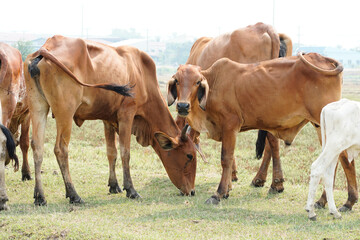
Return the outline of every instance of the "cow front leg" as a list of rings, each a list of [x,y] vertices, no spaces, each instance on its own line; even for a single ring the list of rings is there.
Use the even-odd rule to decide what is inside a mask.
[[[109,181],[108,179],[109,192],[112,193],[116,194],[117,193],[121,193],[122,191],[118,183],[115,170],[116,164],[117,155],[116,140],[115,130],[113,126],[109,123],[105,121],[103,121],[104,125],[105,136],[106,144],[107,156],[109,163]]]
[[[265,141],[265,148],[262,162],[258,171],[256,175],[252,181],[251,185],[255,187],[263,187],[265,182],[266,182],[268,168],[270,163],[272,153],[271,152],[271,148],[267,138]]]
[[[316,220],[315,206],[314,201],[317,187],[320,181],[320,179],[323,173],[323,167],[322,169],[323,164],[322,164],[325,160],[323,155],[325,154],[321,153],[317,160],[312,163],[311,168],[310,179],[309,186],[309,190],[308,197],[305,209],[308,213],[308,216],[310,220]]]
[[[22,181],[29,180],[31,180],[31,173],[28,161],[29,138],[30,122],[30,117],[28,113],[27,115],[23,120],[21,124],[20,146],[22,153],[23,157],[22,174]]]
[[[232,169],[232,165],[234,161],[234,150],[236,142],[236,132],[229,130],[230,131],[225,131],[223,132],[222,141],[221,160],[222,170],[222,175],[221,180],[216,193],[210,198],[205,202],[208,204],[217,204],[219,203],[221,198],[228,198],[229,196],[229,191],[230,191],[232,187],[231,183]]]
[[[123,119],[123,120],[119,123],[119,140],[121,157],[122,161],[123,173],[123,181],[124,189],[127,193],[126,194],[127,197],[133,199],[141,198],[142,197],[138,194],[133,185],[130,172],[130,168],[129,164],[130,158],[130,148],[131,132],[132,122],[133,122],[132,118]]]
[[[64,116],[58,117],[55,115],[57,130],[57,135],[56,142],[54,150],[55,155],[60,168],[65,186],[66,192],[66,198],[69,198],[69,202],[72,204],[81,203],[85,202],[81,198],[77,193],[72,182],[69,170],[68,153],[68,147],[70,139],[72,123],[72,119]]]
[[[284,191],[284,187],[283,184],[284,180],[281,165],[279,149],[280,142],[278,138],[274,137],[271,133],[267,133],[267,137],[271,150],[272,157],[273,161],[273,177],[271,186],[269,190],[270,193],[280,193]]]

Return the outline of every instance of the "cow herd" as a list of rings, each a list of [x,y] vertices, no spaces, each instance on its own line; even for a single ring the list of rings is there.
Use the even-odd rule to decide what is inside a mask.
[[[35,183],[34,196],[36,205],[46,205],[46,201],[41,178],[46,120],[50,109],[56,121],[57,134],[54,150],[63,178],[67,197],[72,204],[84,202],[76,191],[70,175],[68,157],[68,148],[71,132],[72,120],[80,127],[85,120],[102,120],[104,124],[107,154],[109,165],[109,192],[114,193],[121,192],[115,170],[117,151],[115,138],[118,134],[123,173],[123,186],[128,198],[140,198],[139,194],[134,188],[130,172],[130,146],[131,134],[136,135],[136,141],[143,146],[151,146],[160,158],[171,181],[184,195],[195,195],[196,152],[204,157],[200,147],[200,134],[205,132],[212,139],[222,142],[221,157],[222,174],[216,193],[205,202],[209,204],[218,204],[222,198],[228,198],[233,182],[237,180],[237,170],[234,155],[237,133],[258,128],[257,157],[263,156],[263,161],[252,183],[255,187],[263,187],[271,158],[273,162],[273,179],[270,191],[279,192],[284,191],[279,149],[279,139],[290,145],[298,133],[309,121],[315,128],[322,146],[322,153],[312,166],[308,200],[306,206],[310,219],[316,220],[315,207],[324,207],[328,201],[330,213],[336,218],[342,217],[334,204],[333,189],[335,169],[339,158],[345,172],[348,183],[348,200],[339,211],[350,211],[358,198],[357,184],[353,160],[360,151],[360,138],[356,130],[360,127],[360,103],[341,99],[342,74],[343,66],[335,60],[313,53],[293,55],[291,39],[284,34],[279,34],[269,25],[257,23],[214,38],[202,37],[195,42],[185,65],[181,65],[168,83],[167,102],[169,106],[176,102],[177,118],[173,119],[159,88],[154,61],[144,52],[130,46],[112,47],[89,40],[69,38],[57,35],[48,39],[40,49],[27,57],[23,65],[19,51],[5,44],[0,43],[0,91],[2,122],[0,136],[0,210],[6,209],[5,165],[13,159],[15,170],[19,165],[14,145],[19,142],[23,155],[22,180],[31,179],[27,157],[30,121],[32,128],[32,144],[35,172]],[[324,180],[325,190],[320,199],[314,204],[314,195],[320,179]]]

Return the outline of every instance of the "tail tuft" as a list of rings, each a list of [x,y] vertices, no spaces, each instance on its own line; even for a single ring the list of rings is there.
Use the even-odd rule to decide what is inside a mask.
[[[96,87],[101,88],[108,90],[113,91],[121,95],[129,97],[133,97],[132,88],[134,88],[135,85],[131,86],[128,84],[124,85],[108,84],[103,84],[105,85],[100,85]]]
[[[37,65],[39,62],[43,57],[42,55],[37,56],[39,57],[34,58],[28,66],[28,70],[30,74],[31,78],[35,78],[35,77],[40,75],[40,71],[38,67],[37,66]]]
[[[9,157],[14,160],[14,171],[17,171],[19,168],[19,162],[18,158],[16,154],[16,145],[11,133],[6,127],[0,124],[0,127],[2,131],[6,138],[6,146]]]
[[[262,157],[265,146],[265,142],[267,134],[267,131],[261,130],[259,130],[258,133],[258,137],[256,143],[256,158],[259,159]]]

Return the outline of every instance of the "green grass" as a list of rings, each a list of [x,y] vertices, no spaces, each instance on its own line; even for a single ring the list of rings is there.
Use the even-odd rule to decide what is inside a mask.
[[[65,187],[53,151],[55,139],[55,121],[49,116],[47,128],[42,178],[48,205],[44,207],[33,206],[33,197],[34,181],[21,182],[21,171],[14,173],[11,166],[6,172],[6,182],[10,210],[0,212],[0,239],[164,239],[360,239],[360,208],[358,203],[354,205],[353,211],[344,214],[342,220],[334,220],[329,214],[327,209],[317,210],[318,222],[309,221],[304,209],[307,197],[310,166],[320,153],[320,148],[315,131],[310,125],[306,126],[297,137],[292,146],[286,147],[281,142],[281,158],[285,180],[283,193],[274,195],[268,193],[272,177],[270,167],[267,181],[264,188],[250,188],[250,184],[261,162],[255,159],[255,148],[256,130],[238,134],[235,156],[238,167],[239,182],[234,183],[229,199],[223,201],[217,206],[210,206],[203,203],[216,191],[220,178],[221,171],[220,160],[220,144],[203,136],[201,144],[210,163],[204,163],[198,156],[198,162],[195,197],[182,197],[170,181],[159,159],[151,148],[142,148],[132,137],[131,158],[131,170],[134,186],[143,199],[139,200],[126,199],[125,193],[113,195],[108,194],[108,166],[104,141],[103,124],[99,121],[87,121],[80,129],[74,125],[69,149],[70,171],[76,190],[86,203],[82,205],[70,205],[65,197]],[[334,193],[337,206],[341,206],[347,198],[346,181],[342,169],[338,168]],[[117,179],[122,183],[121,161],[117,160]],[[30,165],[33,173],[32,151],[30,150]],[[321,195],[322,187],[317,191],[317,197]]]

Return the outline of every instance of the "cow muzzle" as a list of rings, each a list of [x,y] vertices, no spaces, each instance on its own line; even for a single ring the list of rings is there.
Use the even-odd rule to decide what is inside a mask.
[[[177,111],[180,116],[185,117],[189,114],[190,110],[190,104],[185,102],[178,102],[176,106]]]

